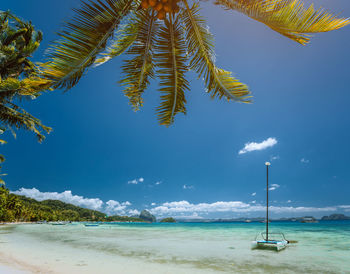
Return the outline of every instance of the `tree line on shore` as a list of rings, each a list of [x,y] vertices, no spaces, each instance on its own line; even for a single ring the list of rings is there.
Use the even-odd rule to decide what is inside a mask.
[[[51,200],[39,201],[23,196],[18,195],[11,193],[3,184],[0,188],[0,222],[25,222],[48,221],[122,221],[143,222],[145,221],[137,217],[119,216],[118,215],[112,216],[108,216],[101,212],[80,207],[57,200]]]

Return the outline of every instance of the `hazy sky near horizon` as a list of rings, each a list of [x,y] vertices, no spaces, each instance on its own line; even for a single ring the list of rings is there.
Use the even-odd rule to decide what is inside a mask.
[[[265,202],[265,161],[271,161],[271,200],[273,216],[298,216],[308,214],[321,215],[349,211],[350,176],[349,171],[350,161],[349,70],[350,26],[334,32],[318,34],[304,47],[278,34],[262,24],[236,12],[226,11],[205,1],[202,12],[216,40],[216,59],[219,66],[231,71],[252,90],[254,103],[250,105],[214,100],[205,93],[203,82],[192,73],[187,74],[192,88],[187,94],[187,116],[178,115],[174,125],[168,128],[158,124],[154,111],[160,100],[155,81],[144,94],[144,107],[137,113],[132,111],[119,86],[121,58],[117,58],[102,66],[90,70],[76,87],[65,93],[59,90],[51,92],[30,103],[23,103],[26,109],[54,129],[42,144],[37,143],[33,134],[19,131],[16,139],[6,135],[8,143],[0,148],[7,159],[2,170],[9,174],[6,178],[7,186],[14,191],[24,187],[20,193],[41,199],[55,198],[114,214],[132,214],[146,207],[159,216],[216,217],[263,216],[263,206]],[[0,10],[9,10],[32,23],[44,33],[44,40],[34,59],[40,61],[49,43],[55,39],[62,22],[72,15],[72,8],[79,7],[79,0],[46,1],[42,0],[28,1],[1,1]],[[350,2],[346,0],[314,0],[316,7],[322,6],[345,17],[350,16]]]

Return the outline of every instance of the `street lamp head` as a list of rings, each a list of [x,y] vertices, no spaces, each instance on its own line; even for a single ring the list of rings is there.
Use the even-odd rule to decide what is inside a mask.
[[[267,166],[270,166],[272,164],[269,162],[265,162],[266,167]]]

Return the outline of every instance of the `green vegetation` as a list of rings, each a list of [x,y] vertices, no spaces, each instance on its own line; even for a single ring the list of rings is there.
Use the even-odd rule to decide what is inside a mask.
[[[125,222],[129,221],[134,222],[142,222],[143,220],[134,217],[120,216],[113,216],[107,217],[104,213],[97,211],[83,208],[55,200],[37,201],[33,199],[22,196],[11,194],[7,188],[4,185],[0,187],[0,222],[12,222],[19,221],[23,222],[30,221],[118,221]]]
[[[105,220],[105,221],[112,222],[145,222],[145,221],[137,217],[120,216],[108,216]]]
[[[38,49],[43,36],[40,31],[35,31],[33,25],[29,22],[25,22],[8,12],[4,12],[0,11],[0,134],[4,134],[5,130],[10,130],[15,137],[16,135],[14,129],[24,129],[33,132],[37,137],[40,143],[45,137],[44,132],[49,133],[51,128],[43,125],[40,120],[31,115],[18,105],[18,102],[25,100],[32,100],[38,97],[42,92],[50,87],[50,81],[42,78],[38,68],[30,59],[31,55]],[[5,161],[5,157],[0,154],[0,164]],[[0,184],[5,183],[1,178],[5,174],[0,174]],[[0,138],[0,144],[5,144],[6,142]],[[16,218],[12,215],[11,218]]]
[[[49,48],[48,62],[44,65],[44,75],[52,82],[52,87],[69,89],[76,85],[89,67],[102,64],[111,59],[125,53],[126,57],[122,65],[123,75],[120,81],[133,109],[137,112],[143,104],[142,96],[152,80],[158,79],[161,102],[156,109],[160,124],[168,126],[174,122],[174,117],[179,113],[186,113],[186,93],[191,89],[185,75],[190,71],[197,73],[199,78],[204,80],[206,92],[213,98],[217,97],[239,102],[250,102],[250,92],[247,86],[233,77],[231,72],[219,68],[215,62],[214,38],[200,13],[200,2],[183,0],[92,0],[90,1],[81,1],[81,8],[75,9],[73,19],[65,24],[64,30],[59,33],[60,39]],[[213,3],[226,9],[240,12],[266,25],[275,31],[303,45],[309,42],[310,34],[338,29],[349,24],[349,20],[335,16],[322,9],[315,9],[313,5],[308,8],[299,0],[215,0]],[[228,37],[232,38],[232,34],[227,33]]]
[[[174,218],[170,217],[166,218],[165,218],[160,221],[162,223],[176,223],[176,220]]]
[[[29,22],[25,22],[8,12],[0,12],[0,126],[2,131],[9,129],[14,133],[13,128],[32,131],[37,137],[40,142],[45,138],[43,132],[49,133],[52,129],[43,125],[40,120],[31,115],[16,103],[25,100],[32,100],[38,97],[42,92],[50,87],[50,82],[42,78],[39,69],[30,59],[32,55],[38,48],[43,36],[40,31],[35,31],[33,25]]]

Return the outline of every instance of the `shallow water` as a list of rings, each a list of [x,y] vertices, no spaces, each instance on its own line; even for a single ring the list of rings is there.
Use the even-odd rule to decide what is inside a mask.
[[[41,267],[43,273],[169,273],[350,273],[350,221],[333,221],[308,224],[285,222],[274,222],[270,224],[270,230],[284,232],[288,240],[297,240],[298,244],[291,244],[285,250],[278,252],[263,250],[250,250],[251,242],[257,233],[264,230],[264,224],[256,223],[202,223],[198,224],[188,223],[166,224],[119,224],[101,225],[97,227],[86,227],[82,224],[71,224],[63,226],[55,226],[47,224],[27,225],[13,225],[0,228],[0,244],[2,253],[6,250],[6,256],[22,261],[28,266]]]

